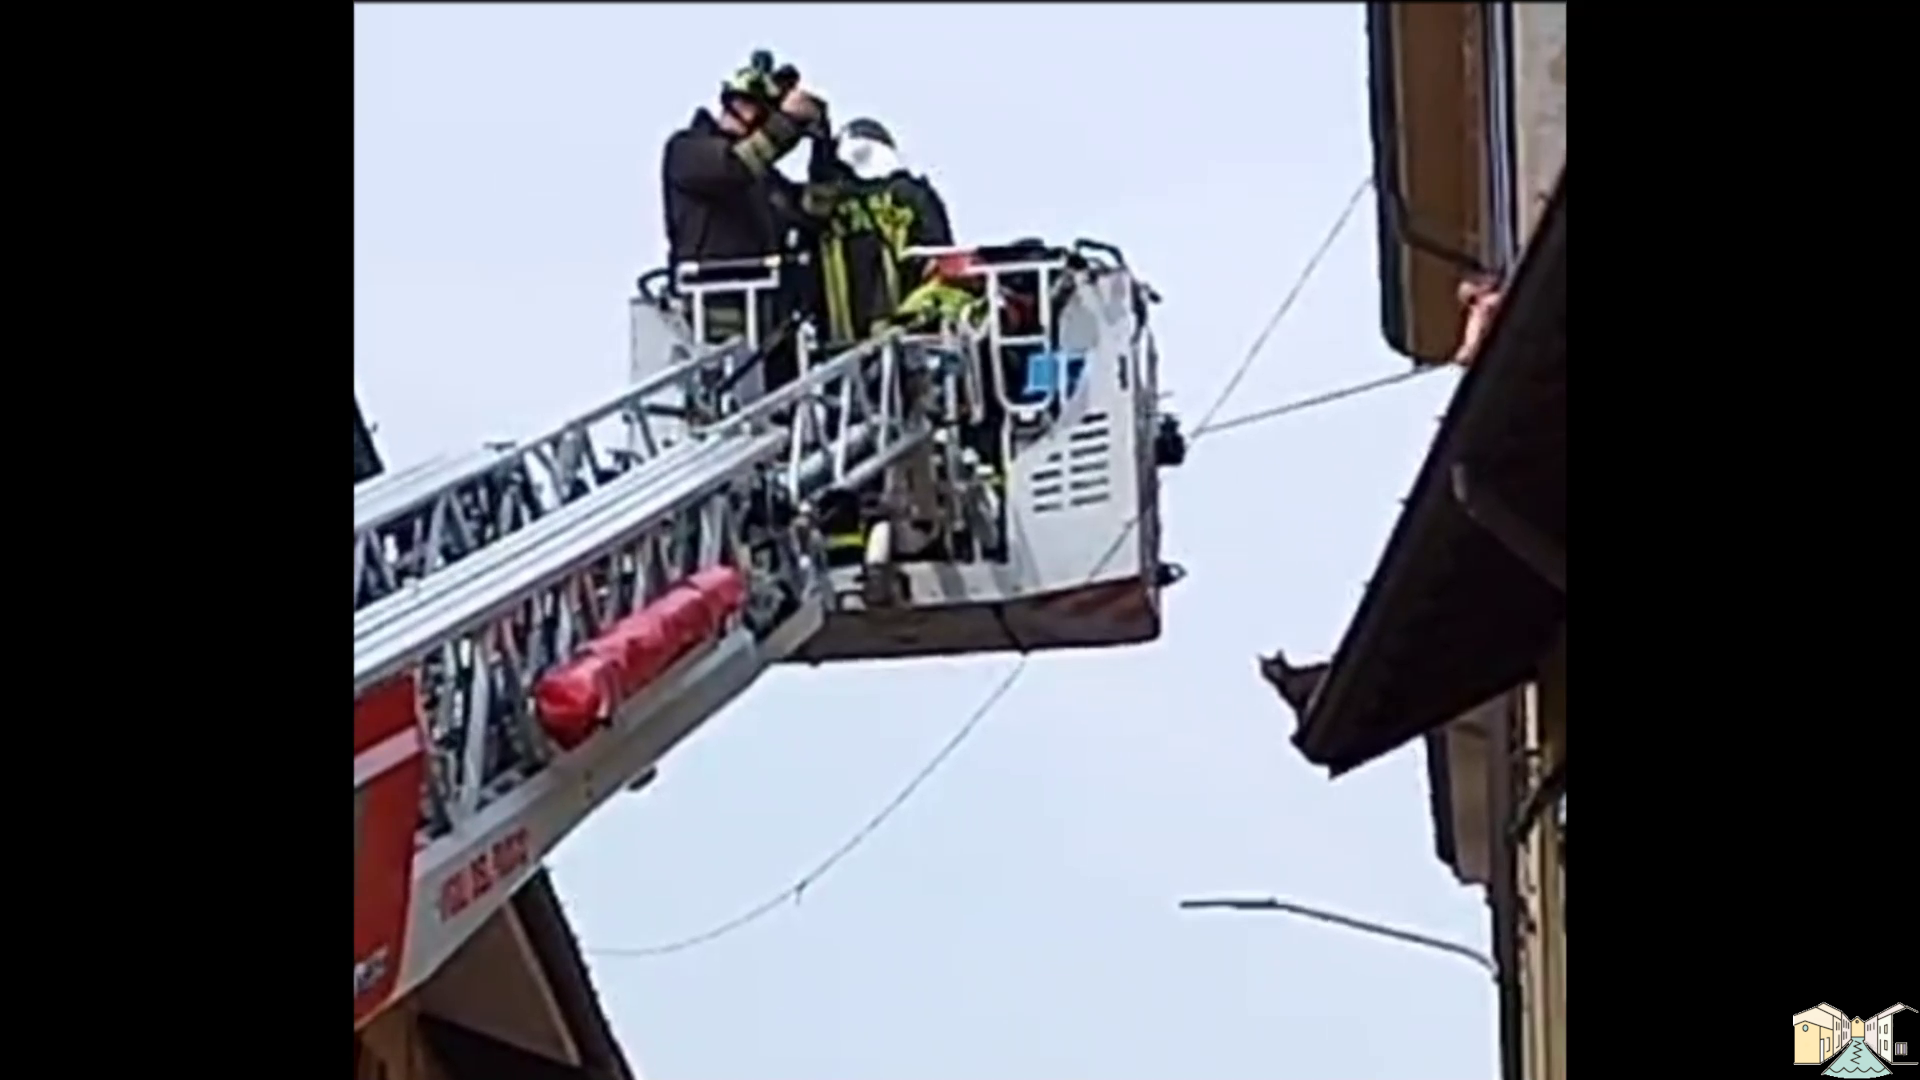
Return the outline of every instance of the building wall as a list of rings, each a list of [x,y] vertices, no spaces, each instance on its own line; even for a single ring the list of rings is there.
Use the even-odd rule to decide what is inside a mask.
[[[1566,3],[1511,3],[1511,32],[1514,45],[1515,149],[1520,191],[1516,192],[1521,237],[1529,237],[1546,205],[1566,157]]]
[[[1901,1064],[1920,1062],[1920,1025],[1920,1013],[1909,1007],[1882,1018],[1882,1026],[1887,1029],[1892,1050],[1889,1055],[1883,1055],[1891,1062]]]
[[[1444,729],[1449,777],[1454,844],[1453,871],[1462,884],[1488,885],[1491,879],[1493,862],[1488,776],[1491,732],[1505,720],[1511,705],[1505,693],[1457,718]]]
[[[410,998],[393,1005],[372,1021],[356,1037],[356,1080],[448,1080],[427,1046],[417,1024],[417,1004]]]
[[[1559,828],[1550,805],[1539,814],[1517,848],[1518,894],[1523,917],[1520,932],[1522,996],[1528,1080],[1564,1080],[1566,1069],[1565,1021],[1566,1009],[1564,900]],[[1522,693],[1521,743],[1528,751],[1520,768],[1521,792],[1533,791],[1564,757],[1566,725],[1566,636],[1564,626],[1539,666],[1538,679]]]
[[[1864,1038],[1864,1023],[1861,1018],[1855,1017],[1850,1022],[1848,1029],[1852,1038]]]
[[[1793,1026],[1794,1042],[1794,1064],[1818,1064],[1823,1060],[1820,1051],[1822,1038],[1832,1038],[1833,1032],[1832,1028],[1822,1025],[1813,1019],[1803,1018],[1796,1021]]]
[[[1907,1055],[1896,1058],[1901,1061],[1911,1061],[1915,1059],[1912,1034],[1916,1025],[1913,1018],[1917,1015],[1908,1007],[1896,1006],[1866,1019],[1866,1038],[1868,1043],[1881,1057],[1890,1061],[1896,1060],[1895,1044],[1902,1041],[1909,1042]]]
[[[1851,1039],[1851,1024],[1849,1018],[1833,1009],[1824,1002],[1794,1016],[1796,1031],[1800,1023],[1811,1023],[1814,1027],[1826,1029],[1826,1036],[1833,1041],[1826,1053],[1830,1056]]]

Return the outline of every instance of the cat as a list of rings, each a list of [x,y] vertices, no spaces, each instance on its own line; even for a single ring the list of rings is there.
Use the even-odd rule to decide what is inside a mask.
[[[1298,667],[1289,665],[1280,649],[1271,656],[1258,658],[1261,675],[1274,686],[1280,697],[1298,714],[1303,715],[1331,665],[1325,663],[1310,664]]]

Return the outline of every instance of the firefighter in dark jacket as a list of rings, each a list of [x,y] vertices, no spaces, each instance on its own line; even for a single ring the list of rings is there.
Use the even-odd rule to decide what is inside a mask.
[[[925,176],[910,172],[900,156],[891,132],[876,120],[862,118],[849,122],[838,137],[838,155],[855,175],[867,183],[879,185],[898,210],[890,221],[895,233],[890,237],[896,248],[929,247],[951,247],[954,242],[946,207],[937,190]],[[925,260],[903,260],[903,268],[909,271],[903,280],[910,287],[925,277]]]
[[[751,63],[722,84],[718,115],[702,107],[686,128],[673,134],[665,145],[662,164],[663,203],[671,264],[757,258],[786,252],[792,239],[790,232],[809,223],[800,212],[800,191],[774,168],[824,117],[823,103],[798,85],[798,74],[790,68],[775,71],[769,54],[757,53]],[[715,298],[707,312],[707,340],[717,342],[745,331],[744,301]],[[793,377],[795,366],[790,347],[766,359],[766,385],[770,389]],[[763,330],[774,327],[793,298],[766,296],[758,319]]]
[[[810,166],[805,208],[821,223],[817,230],[822,297],[821,334],[830,352],[867,338],[893,320],[905,296],[917,288],[930,267],[904,253],[915,247],[951,247],[953,239],[945,205],[930,183],[906,169],[885,126],[864,117],[848,123],[839,134],[831,154],[817,155]],[[876,516],[858,492],[833,492],[819,502],[819,518],[829,566],[855,565],[864,559],[868,538],[867,524]],[[896,551],[892,554],[914,557],[915,553]]]
[[[816,158],[804,200],[805,210],[818,221],[820,275],[824,304],[822,336],[830,344],[849,345],[870,336],[894,314],[903,299],[921,284],[927,268],[904,254],[909,248],[951,246],[953,239],[946,209],[938,193],[925,178],[909,172],[898,155],[891,134],[879,122],[863,118],[849,122],[839,135],[835,153],[823,169]]]

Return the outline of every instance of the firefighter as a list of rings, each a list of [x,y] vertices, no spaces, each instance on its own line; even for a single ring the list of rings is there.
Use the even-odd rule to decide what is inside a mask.
[[[950,247],[953,238],[944,203],[926,178],[910,173],[901,162],[890,133],[876,121],[864,118],[853,121],[840,131],[833,154],[816,154],[804,199],[807,212],[819,223],[819,256],[822,291],[822,334],[829,343],[841,346],[854,344],[880,329],[893,315],[906,295],[922,283],[925,267],[905,254],[910,247]]]
[[[805,225],[798,187],[775,171],[775,165],[800,144],[824,117],[824,103],[799,85],[798,73],[791,67],[775,69],[771,54],[763,51],[721,85],[718,114],[699,108],[687,127],[668,137],[662,159],[663,205],[671,264],[755,258],[787,252],[793,231]],[[742,333],[746,326],[744,298],[729,303],[716,296],[707,309],[707,340],[717,342]],[[786,347],[766,357],[766,385],[770,389],[792,378],[797,368],[793,351]],[[764,296],[760,326],[773,328],[796,300],[789,296]]]
[[[925,176],[910,172],[902,161],[890,131],[877,121],[863,117],[847,123],[837,138],[838,156],[863,183],[878,186],[890,208],[880,223],[895,251],[902,253],[909,248],[952,247],[954,240],[946,207],[936,188]],[[903,279],[911,288],[926,279],[926,260],[902,260]]]
[[[809,127],[824,113],[820,101],[794,81],[786,86],[771,67],[771,55],[762,53],[721,85],[719,115],[701,107],[686,128],[669,137],[663,155],[663,200],[671,261],[751,258],[780,251],[793,202],[791,185],[773,166],[801,143]]]
[[[905,254],[912,247],[950,247],[953,239],[944,203],[927,179],[909,172],[901,161],[891,135],[879,122],[863,118],[847,123],[829,148],[816,142],[805,198],[806,209],[817,222],[821,299],[816,318],[829,352],[855,344],[884,328],[898,313],[904,294],[919,285],[927,269]],[[820,522],[829,566],[858,565],[865,551],[869,524],[877,515],[864,492],[837,491],[819,500]]]

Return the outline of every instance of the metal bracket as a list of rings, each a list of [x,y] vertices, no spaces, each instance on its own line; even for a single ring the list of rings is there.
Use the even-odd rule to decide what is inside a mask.
[[[1534,572],[1564,595],[1566,591],[1566,557],[1564,549],[1516,513],[1492,491],[1470,482],[1468,470],[1463,463],[1454,463],[1450,473],[1452,495],[1467,516]]]

